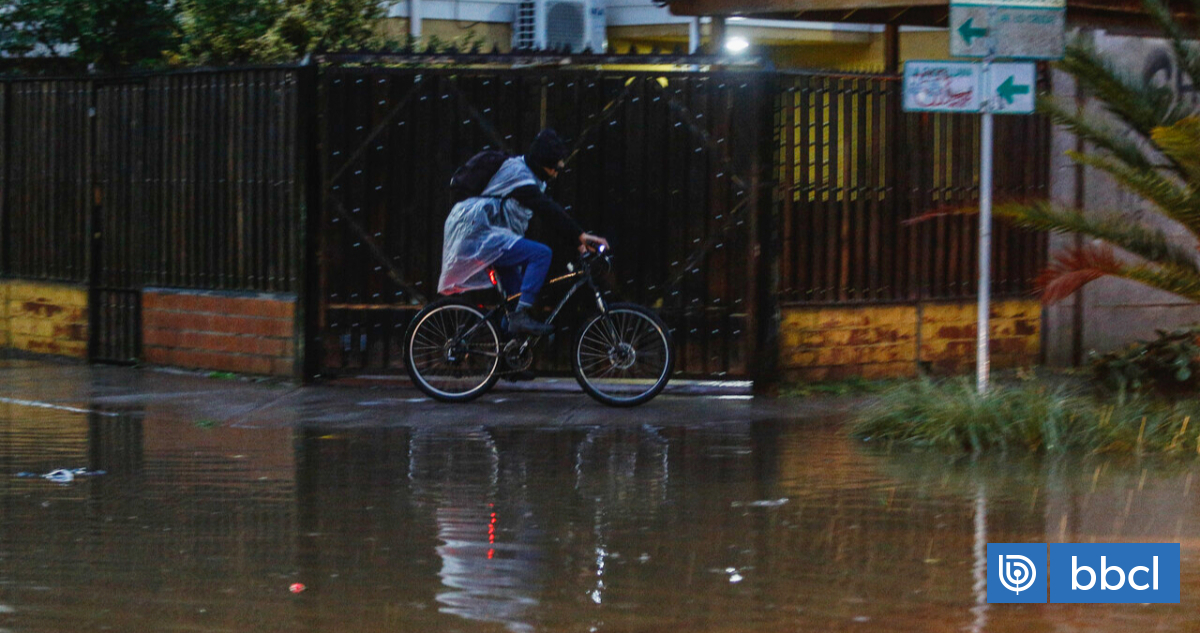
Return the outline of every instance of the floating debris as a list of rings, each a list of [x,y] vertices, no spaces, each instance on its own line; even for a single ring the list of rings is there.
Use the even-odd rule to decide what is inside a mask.
[[[787,503],[790,500],[787,498],[779,498],[781,499],[769,500],[759,500],[748,502],[744,502],[736,501],[731,503],[731,507],[763,507],[770,508],[779,507]]]
[[[30,472],[20,472],[16,474],[17,477],[28,478],[42,478],[57,483],[69,483],[78,477],[89,477],[105,475],[106,471],[100,470],[90,471],[85,468],[78,468],[76,469],[57,469],[45,474],[41,474]]]

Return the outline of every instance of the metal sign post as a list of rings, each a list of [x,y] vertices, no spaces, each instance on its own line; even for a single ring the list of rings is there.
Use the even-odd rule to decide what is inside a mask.
[[[1034,110],[1036,70],[1031,63],[993,63],[996,57],[1032,59],[1058,59],[1063,56],[1066,0],[951,0],[950,31],[951,55],[983,58],[982,63],[935,61],[910,61],[905,64],[902,107],[906,112],[956,112],[981,114],[979,197],[980,218],[978,275],[977,390],[983,394],[989,388],[990,366],[989,343],[994,123],[994,114],[1031,114]]]
[[[981,123],[980,202],[979,257],[977,357],[977,391],[982,394],[988,390],[990,367],[989,342],[990,316],[990,284],[991,252],[993,144],[993,96],[990,90],[984,94],[984,105]],[[985,59],[982,70],[983,84],[990,87],[992,61],[990,56]]]

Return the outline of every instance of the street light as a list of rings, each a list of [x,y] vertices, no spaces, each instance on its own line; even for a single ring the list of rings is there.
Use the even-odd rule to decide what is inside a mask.
[[[725,46],[728,51],[736,54],[745,51],[750,45],[746,39],[742,37],[731,37],[726,40]]]

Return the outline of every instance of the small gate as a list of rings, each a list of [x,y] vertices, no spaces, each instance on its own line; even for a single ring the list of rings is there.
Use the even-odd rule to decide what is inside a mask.
[[[91,115],[92,127],[92,193],[91,278],[89,298],[90,318],[89,358],[94,361],[123,364],[137,362],[141,355],[141,308],[142,264],[146,243],[147,214],[142,206],[147,198],[143,190],[147,185],[146,170],[146,86],[143,81],[96,85]]]

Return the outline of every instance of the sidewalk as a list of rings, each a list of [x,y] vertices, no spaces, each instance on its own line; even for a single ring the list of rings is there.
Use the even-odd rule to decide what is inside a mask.
[[[572,425],[623,424],[686,425],[735,423],[774,419],[811,420],[841,416],[855,401],[849,398],[791,399],[756,398],[745,395],[664,395],[643,406],[631,409],[616,409],[600,405],[562,379],[552,384],[552,390],[497,390],[467,404],[450,405],[433,401],[403,383],[378,381],[378,386],[315,385],[302,387],[285,383],[261,383],[238,379],[221,379],[166,371],[36,360],[0,360],[0,405],[12,405],[11,415],[18,415],[21,407],[38,407],[108,415],[138,415],[152,411],[155,416],[224,426],[255,427],[289,427],[301,421],[350,426],[433,425]]]

